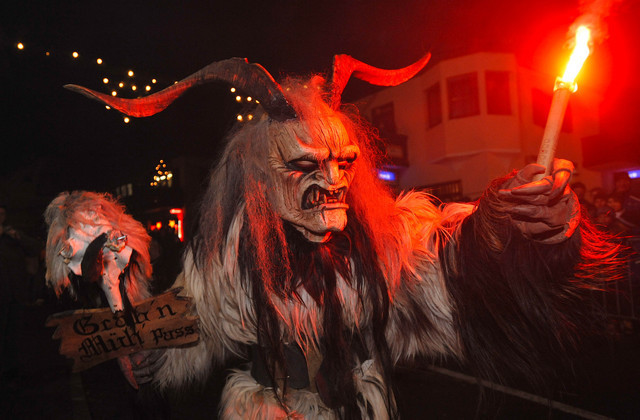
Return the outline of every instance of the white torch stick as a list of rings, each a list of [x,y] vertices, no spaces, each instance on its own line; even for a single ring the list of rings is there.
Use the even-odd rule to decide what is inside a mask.
[[[565,72],[563,76],[556,79],[553,97],[538,156],[537,163],[545,167],[546,169],[545,173],[537,176],[536,181],[551,173],[552,165],[559,135],[563,122],[567,105],[571,94],[577,90],[577,85],[574,80],[590,52],[589,48],[590,30],[585,26],[579,26],[576,32],[576,43]]]

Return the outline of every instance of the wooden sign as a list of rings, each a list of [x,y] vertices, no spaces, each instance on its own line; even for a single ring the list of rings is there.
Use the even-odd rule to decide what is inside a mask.
[[[190,315],[191,298],[177,296],[181,288],[172,289],[161,295],[150,298],[135,304],[131,320],[127,322],[122,311],[114,313],[108,308],[74,310],[51,315],[46,322],[46,327],[58,326],[53,335],[53,339],[61,339],[59,354],[74,359],[73,372],[81,371],[111,359],[149,349],[181,346],[198,341],[199,335],[196,317]]]

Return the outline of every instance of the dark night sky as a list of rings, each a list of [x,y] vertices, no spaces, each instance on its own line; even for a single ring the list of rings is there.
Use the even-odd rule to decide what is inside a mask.
[[[51,173],[48,189],[109,188],[174,151],[215,157],[219,141],[237,109],[225,86],[211,86],[186,94],[163,113],[125,125],[120,115],[61,87],[69,82],[103,90],[102,77],[122,79],[127,68],[133,68],[140,82],[156,76],[160,89],[214,61],[240,55],[265,66],[277,79],[280,74],[327,70],[335,53],[347,53],[374,66],[392,68],[409,64],[429,49],[436,60],[475,49],[515,52],[521,64],[548,74],[558,74],[567,30],[581,11],[577,0],[401,1],[205,1],[41,1],[25,2],[5,0],[0,9],[0,32],[3,117],[1,175],[4,179],[22,169]],[[605,129],[630,136],[638,133],[639,83],[633,80],[633,64],[640,63],[636,44],[640,38],[640,8],[637,1],[618,2],[609,19],[609,38],[599,46],[585,68],[582,83],[606,92],[603,110]],[[355,98],[367,88],[360,82],[352,82],[345,93],[346,100]],[[76,49],[82,56],[73,62],[69,54]],[[27,46],[22,52],[14,47],[19,40]],[[102,67],[95,65],[96,56],[106,60]]]

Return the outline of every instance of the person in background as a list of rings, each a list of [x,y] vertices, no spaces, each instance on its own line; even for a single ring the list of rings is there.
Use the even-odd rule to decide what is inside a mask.
[[[601,187],[594,187],[589,190],[589,196],[590,200],[594,205],[597,196],[606,196],[606,191]]]
[[[580,204],[582,205],[583,213],[588,215],[591,217],[595,210],[594,204],[588,200],[587,201],[586,195],[587,189],[585,185],[581,182],[575,182],[570,185],[577,197]]]
[[[625,213],[624,220],[637,228],[640,224],[640,198],[631,191],[631,180],[627,172],[623,172],[615,174],[614,181],[615,181],[614,194],[619,195],[616,199],[620,198],[622,205],[622,209]]]
[[[591,214],[592,220],[597,221],[598,217],[601,215],[611,211],[612,209],[609,207],[607,205],[608,196],[603,192],[597,195],[596,195],[593,201],[594,206],[593,211]]]
[[[629,219],[629,213],[623,204],[625,195],[619,192],[614,192],[608,197],[607,204],[612,210],[611,215],[613,219],[611,222],[611,229],[613,234],[621,236],[625,236],[631,233],[631,230],[638,227],[633,221]]]
[[[0,369],[3,380],[11,380],[17,375],[18,363],[18,350],[16,346],[16,337],[22,326],[24,306],[29,303],[30,275],[27,264],[28,258],[38,254],[33,245],[33,240],[20,232],[7,223],[7,208],[6,204],[0,204]]]

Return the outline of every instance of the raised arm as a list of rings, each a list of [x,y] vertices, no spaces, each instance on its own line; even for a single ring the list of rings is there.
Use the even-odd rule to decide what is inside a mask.
[[[601,286],[603,281],[613,280],[623,271],[618,248],[591,227],[586,219],[581,218],[578,200],[568,185],[574,167],[569,161],[556,159],[551,175],[534,182],[534,176],[545,171],[541,165],[530,164],[512,176],[494,181],[478,203],[475,211],[465,219],[443,253],[443,264],[447,288],[453,304],[453,320],[459,335],[464,357],[485,377],[495,377],[514,373],[524,375],[534,382],[550,373],[553,363],[577,349],[581,337],[592,332],[595,312],[589,290]]]

